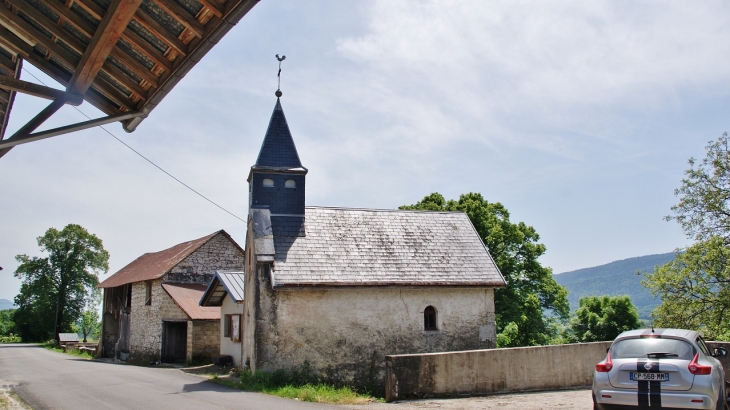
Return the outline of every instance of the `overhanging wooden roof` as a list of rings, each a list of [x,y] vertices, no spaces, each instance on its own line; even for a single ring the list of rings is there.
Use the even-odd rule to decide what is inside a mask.
[[[134,131],[139,124],[162,100],[189,70],[256,4],[258,0],[5,0],[0,7],[0,123],[0,157],[16,145],[120,120],[128,133]],[[15,92],[22,92],[53,101],[49,106],[12,136],[4,139],[4,133]],[[85,100],[104,112],[108,117],[37,133],[32,132],[65,104],[79,105]],[[19,80],[20,64],[24,60],[65,86],[66,90],[59,90]]]

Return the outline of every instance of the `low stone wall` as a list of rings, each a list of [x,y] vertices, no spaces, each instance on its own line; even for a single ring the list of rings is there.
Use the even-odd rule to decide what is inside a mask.
[[[398,400],[425,397],[441,397],[465,395],[484,395],[500,393],[564,389],[591,385],[595,364],[604,359],[611,342],[590,343],[465,351],[455,352],[386,356],[386,402]]]

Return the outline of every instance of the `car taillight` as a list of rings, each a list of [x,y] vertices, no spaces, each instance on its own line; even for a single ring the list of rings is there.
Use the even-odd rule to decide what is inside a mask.
[[[711,366],[702,365],[698,364],[699,353],[698,352],[688,366],[688,370],[695,375],[707,375],[711,374],[712,370]]]
[[[610,354],[608,354],[606,360],[597,364],[596,365],[596,371],[599,372],[609,372],[612,368],[613,367],[612,360]]]

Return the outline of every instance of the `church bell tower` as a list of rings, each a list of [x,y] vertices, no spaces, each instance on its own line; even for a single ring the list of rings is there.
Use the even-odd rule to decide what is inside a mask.
[[[302,166],[280,102],[281,92],[277,90],[277,100],[256,163],[251,169],[248,177],[249,189],[249,209],[262,208],[269,209],[274,236],[304,236],[305,200],[305,178],[308,170]]]

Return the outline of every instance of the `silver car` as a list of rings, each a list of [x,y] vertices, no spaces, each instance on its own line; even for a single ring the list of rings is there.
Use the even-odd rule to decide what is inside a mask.
[[[715,358],[727,356],[727,349],[718,348],[711,351],[697,332],[688,330],[674,329],[644,329],[628,331],[620,334],[608,349],[606,359],[596,365],[592,389],[594,410],[671,408],[690,409],[709,409],[722,410],[726,409],[727,390],[724,370],[720,361]]]

